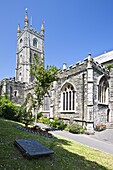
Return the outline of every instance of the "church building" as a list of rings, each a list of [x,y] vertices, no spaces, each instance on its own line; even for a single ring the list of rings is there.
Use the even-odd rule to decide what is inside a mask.
[[[103,54],[94,58],[90,54],[81,62],[71,65],[67,68],[66,64],[64,64],[62,69],[59,73],[60,79],[56,82],[53,83],[53,86],[50,92],[50,96],[45,95],[45,96],[41,110],[45,116],[50,118],[59,117],[66,123],[73,123],[71,122],[79,123],[88,128],[93,129],[96,125],[103,124],[107,127],[113,127],[113,68],[109,69],[106,67],[110,64],[113,64],[113,51],[111,51]],[[30,70],[32,59],[35,55],[39,55],[40,59],[44,61],[44,25],[42,24],[40,32],[38,32],[32,28],[29,24],[28,11],[26,10],[24,22],[24,27],[22,31],[19,24],[18,26],[17,33],[17,40],[16,63],[16,69],[14,78],[5,78],[0,81],[0,94],[2,95],[7,94],[12,102],[17,103],[15,104],[21,105],[28,93],[33,93],[34,77],[30,74]]]

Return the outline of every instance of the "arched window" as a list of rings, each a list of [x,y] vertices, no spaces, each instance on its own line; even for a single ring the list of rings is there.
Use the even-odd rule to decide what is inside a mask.
[[[22,53],[19,58],[19,62],[21,65],[22,61]]]
[[[71,84],[67,83],[63,86],[61,93],[61,98],[62,102],[61,100],[62,106],[62,110],[65,111],[75,111],[75,92],[74,88]]]
[[[33,41],[33,45],[34,47],[38,47],[38,42],[36,38],[34,38]]]
[[[106,77],[103,76],[100,80],[99,82],[98,89],[98,100],[99,102],[104,104],[108,104],[108,89],[109,85],[107,80]]]
[[[22,41],[22,37],[20,40],[20,43],[22,43],[23,39]]]
[[[21,37],[20,42],[20,49],[22,47],[22,43],[23,41]]]
[[[18,91],[16,89],[14,92],[14,97],[17,97],[18,95]]]
[[[22,72],[20,72],[19,75],[19,81],[22,81]]]
[[[45,111],[49,111],[50,109],[50,97],[46,94],[44,98],[43,105],[43,110]]]

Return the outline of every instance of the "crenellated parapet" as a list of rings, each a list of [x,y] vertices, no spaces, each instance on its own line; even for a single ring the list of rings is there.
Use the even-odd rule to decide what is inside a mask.
[[[96,69],[100,72],[104,74],[109,75],[109,70],[103,65],[94,60],[92,56],[91,55],[90,53],[87,58],[84,59],[84,61],[80,61],[75,64],[73,64],[68,67],[66,66],[68,65],[63,65],[63,68],[60,72],[61,75],[64,76],[67,74],[71,76],[74,74],[76,74],[84,71],[91,68]]]
[[[31,23],[29,27],[29,22],[28,11],[26,8],[26,12],[24,22],[24,26],[23,30],[20,29],[20,25],[18,25],[17,32],[17,46],[16,59],[16,63],[15,80],[23,82],[28,83],[32,82],[34,80],[34,76],[31,75],[30,72],[31,65],[33,61],[33,57],[36,56],[38,56],[43,62],[44,64],[44,35],[45,31],[44,27],[44,23],[43,22],[39,32],[32,28],[32,24]]]

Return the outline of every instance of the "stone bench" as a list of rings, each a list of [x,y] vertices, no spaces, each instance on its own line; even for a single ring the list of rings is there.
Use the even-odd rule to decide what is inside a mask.
[[[27,157],[28,158],[35,158],[41,156],[53,154],[54,152],[50,149],[46,147],[39,142],[35,140],[31,139],[32,140],[26,140],[20,139],[22,140],[15,140],[14,145],[22,152],[23,156]]]

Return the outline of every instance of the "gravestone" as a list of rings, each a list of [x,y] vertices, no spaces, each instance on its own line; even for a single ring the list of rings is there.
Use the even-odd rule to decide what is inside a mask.
[[[15,143],[14,141],[15,147],[16,145],[18,149],[22,152],[23,156],[27,156],[25,157],[30,158],[41,156],[52,154],[54,153],[52,150],[46,147],[39,142],[35,140],[31,139],[32,140],[24,140],[20,139],[22,140],[15,140]]]

